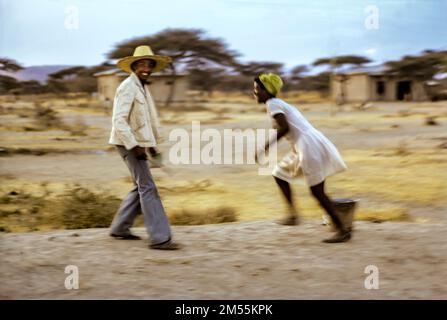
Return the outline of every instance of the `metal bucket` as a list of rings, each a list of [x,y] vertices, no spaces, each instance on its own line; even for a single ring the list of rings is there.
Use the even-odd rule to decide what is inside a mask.
[[[333,205],[335,210],[343,224],[346,226],[351,230],[352,230],[354,218],[354,214],[358,205],[358,201],[352,199],[342,198],[340,199],[333,199]]]

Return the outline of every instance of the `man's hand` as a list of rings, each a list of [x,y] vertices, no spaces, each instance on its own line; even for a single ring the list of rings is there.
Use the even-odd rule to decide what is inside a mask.
[[[146,148],[138,146],[137,146],[133,148],[132,151],[137,159],[140,160],[147,160]]]
[[[152,156],[154,157],[158,155],[159,154],[158,150],[154,147],[149,147],[149,151],[151,155]]]
[[[151,155],[150,159],[149,160],[151,167],[152,168],[161,168],[164,166],[163,163],[163,158],[161,153],[156,153],[155,155]]]

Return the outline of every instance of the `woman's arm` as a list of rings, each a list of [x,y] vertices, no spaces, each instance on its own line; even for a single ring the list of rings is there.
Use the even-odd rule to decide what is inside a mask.
[[[283,113],[279,113],[273,116],[274,120],[275,118],[276,125],[275,127],[276,131],[276,135],[275,135],[266,143],[263,151],[264,153],[268,152],[270,146],[280,140],[283,136],[287,134],[289,130],[289,128],[286,117]],[[258,162],[259,157],[258,152],[255,155],[255,161]]]
[[[264,150],[267,152],[271,144],[272,144],[278,141],[289,132],[289,128],[286,117],[283,113],[278,113],[273,116],[276,122],[276,126],[277,132],[276,136],[273,136],[271,140],[266,143]]]

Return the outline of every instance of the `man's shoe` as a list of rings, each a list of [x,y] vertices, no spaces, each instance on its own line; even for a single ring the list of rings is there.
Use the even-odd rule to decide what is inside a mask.
[[[287,216],[283,218],[276,221],[276,223],[282,225],[291,226],[298,225],[299,223],[299,218],[296,216]]]
[[[349,241],[351,238],[351,232],[349,231],[340,231],[332,237],[327,239],[324,239],[323,242],[326,243],[340,243]]]
[[[170,240],[167,241],[159,244],[152,244],[148,247],[151,249],[164,250],[176,250],[181,249],[181,245],[175,242],[170,239]]]
[[[126,235],[110,234],[110,236],[116,238],[120,240],[140,240],[142,239],[138,236],[131,234]]]

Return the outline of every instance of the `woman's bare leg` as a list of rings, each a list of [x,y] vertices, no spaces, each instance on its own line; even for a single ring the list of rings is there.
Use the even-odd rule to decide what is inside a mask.
[[[274,177],[275,180],[282,193],[282,194],[285,199],[287,203],[288,209],[288,214],[286,218],[281,220],[280,223],[282,224],[289,225],[293,225],[298,224],[298,214],[292,197],[292,193],[290,185],[288,182],[283,180],[276,177]]]
[[[324,242],[333,243],[340,242],[344,242],[350,239],[350,232],[343,224],[333,206],[331,199],[327,195],[324,190],[324,186],[325,180],[319,184],[311,187],[311,192],[312,194],[331,218],[331,219],[338,231],[338,233],[332,238],[324,240]]]

